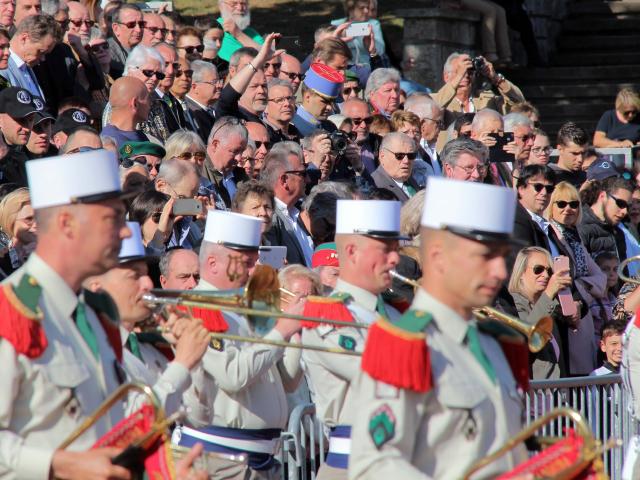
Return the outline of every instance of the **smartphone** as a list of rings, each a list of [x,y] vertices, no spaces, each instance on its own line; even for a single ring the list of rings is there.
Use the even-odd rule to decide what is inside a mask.
[[[203,212],[203,206],[201,201],[193,199],[176,199],[174,203],[172,212],[174,216],[192,216],[201,215]]]
[[[284,49],[288,51],[291,50],[302,49],[301,40],[299,36],[281,36],[276,42],[277,49]]]
[[[282,268],[284,266],[286,257],[287,250],[287,246],[260,246],[259,249],[259,264],[268,265],[277,270]]]
[[[564,316],[574,316],[577,312],[577,306],[569,289],[565,288],[559,292],[557,296]],[[553,268],[554,272],[564,271],[568,271],[570,267],[569,264],[569,258],[566,256],[558,256],[553,259]]]
[[[365,36],[369,35],[369,22],[359,22],[357,23],[352,23],[345,31],[345,35],[348,37],[358,37]]]
[[[512,132],[505,132],[501,133],[493,133],[488,135],[496,140],[495,145],[489,147],[489,161],[493,163],[510,162],[515,162],[515,155],[507,152],[503,148],[505,145],[514,141],[514,137]]]
[[[165,11],[169,12],[173,11],[173,6],[172,2],[168,1],[151,1],[149,2],[139,3],[135,4],[140,8],[142,12],[153,13],[157,12],[161,6],[165,5]]]

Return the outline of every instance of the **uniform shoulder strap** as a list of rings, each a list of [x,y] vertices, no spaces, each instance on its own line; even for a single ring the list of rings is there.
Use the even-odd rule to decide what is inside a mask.
[[[9,283],[0,287],[0,336],[12,344],[17,353],[22,354],[30,358],[37,358],[46,350],[48,343],[42,323],[43,319],[43,314],[38,305],[42,290],[36,279],[26,273],[16,287]]]
[[[330,297],[312,296],[307,297],[303,313],[304,316],[315,317],[327,320],[336,320],[346,322],[356,322],[346,305],[346,301],[352,298],[350,294],[342,292],[334,292]],[[321,322],[307,321],[301,321],[302,328],[313,329],[323,324]]]
[[[432,315],[426,311],[416,310],[408,310],[394,323],[380,316],[369,330],[362,360],[362,369],[374,379],[387,383],[396,387],[425,393],[432,388],[432,381],[430,355],[427,343],[426,328],[433,319]]]

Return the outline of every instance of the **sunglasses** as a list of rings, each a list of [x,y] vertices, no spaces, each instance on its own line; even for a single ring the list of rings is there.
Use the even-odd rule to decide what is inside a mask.
[[[616,204],[619,209],[628,209],[629,205],[625,200],[619,199],[608,193],[607,194],[608,196],[614,200]]]
[[[533,134],[528,134],[526,135],[518,136],[514,136],[514,138],[516,138],[520,140],[525,143],[528,141],[535,140],[535,135]]]
[[[196,51],[201,54],[204,50],[204,46],[203,45],[199,45],[197,46],[178,47],[176,48],[183,49],[188,54],[192,54]]]
[[[145,69],[140,69],[138,68],[143,74],[145,77],[150,78],[155,75],[155,76],[158,80],[162,80],[165,78],[165,74],[162,72]]]
[[[624,111],[622,112],[623,116],[633,116],[637,115],[638,112],[635,110],[631,110],[627,111]]]
[[[555,185],[551,185],[539,183],[529,183],[530,186],[532,186],[536,193],[540,193],[543,189],[545,190],[547,194],[551,194],[554,190],[555,189]]]
[[[540,275],[544,272],[546,271],[549,276],[552,276],[554,272],[552,268],[543,266],[541,265],[534,265],[532,268],[533,273],[536,275]]]
[[[573,209],[577,209],[580,205],[580,203],[578,200],[572,201],[567,201],[561,200],[555,202],[557,206],[561,209],[563,209],[567,207],[568,206]]]
[[[167,30],[166,28],[156,27],[145,27],[145,29],[152,33],[154,35],[159,32],[163,33],[161,34],[166,36]]]
[[[271,146],[272,146],[272,142],[268,141],[264,142],[255,140],[254,142],[256,146],[256,150],[260,149],[263,146],[263,144],[266,150],[270,150]]]
[[[294,81],[296,78],[301,81],[304,77],[304,75],[300,73],[288,72],[281,70],[280,69],[280,73],[285,75],[292,81]]]
[[[72,19],[69,19],[69,22],[75,26],[75,27],[80,28],[83,24],[87,26],[88,28],[92,28],[95,24],[96,22],[92,20],[84,20],[80,19],[76,20]]]
[[[383,149],[386,150],[394,155],[397,161],[402,161],[405,157],[409,160],[411,161],[415,160],[417,156],[417,152],[394,152],[386,148]]]
[[[89,47],[90,49],[93,53],[97,53],[101,51],[108,51],[109,49],[109,44],[106,42],[98,44],[92,45]]]
[[[356,118],[351,118],[352,123],[354,126],[359,125],[364,122],[367,126],[370,126],[373,122],[374,118],[370,116],[370,117],[363,118],[359,118],[355,117]]]
[[[114,22],[114,23],[122,25],[124,25],[126,28],[131,29],[135,28],[135,26],[137,26],[142,29],[146,27],[146,22],[144,21],[133,21],[129,22]]]
[[[197,161],[203,161],[206,157],[206,153],[204,152],[201,151],[197,152],[185,152],[179,155],[178,158],[182,160],[190,160],[193,158]]]
[[[56,21],[65,32],[68,28],[69,24],[69,19],[61,21],[60,20],[56,20]]]
[[[147,161],[146,157],[142,156],[139,157],[122,159],[121,164],[124,168],[130,168],[136,163],[140,165],[147,166]]]
[[[188,78],[190,78],[193,76],[194,70],[190,69],[186,69],[188,70],[177,70],[175,74],[176,77],[180,77],[184,76]]]
[[[358,94],[363,90],[359,87],[349,87],[343,89],[343,93],[346,95],[350,95],[352,92],[357,95]]]
[[[272,68],[275,70],[280,70],[282,63],[279,63],[265,62],[263,66],[264,70],[271,68]]]

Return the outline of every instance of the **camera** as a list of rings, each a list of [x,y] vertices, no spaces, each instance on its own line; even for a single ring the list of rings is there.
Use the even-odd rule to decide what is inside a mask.
[[[484,59],[481,57],[474,57],[472,60],[472,66],[473,64],[472,70],[477,71],[475,72],[481,73],[483,68],[485,64]]]
[[[329,136],[331,143],[331,150],[340,154],[344,154],[349,144],[349,138],[345,132],[339,131],[333,131]]]

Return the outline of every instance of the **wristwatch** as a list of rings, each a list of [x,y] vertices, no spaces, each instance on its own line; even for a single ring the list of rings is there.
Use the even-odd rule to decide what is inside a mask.
[[[499,73],[497,73],[494,78],[493,84],[496,86],[499,86],[502,82],[506,80],[503,74]]]

